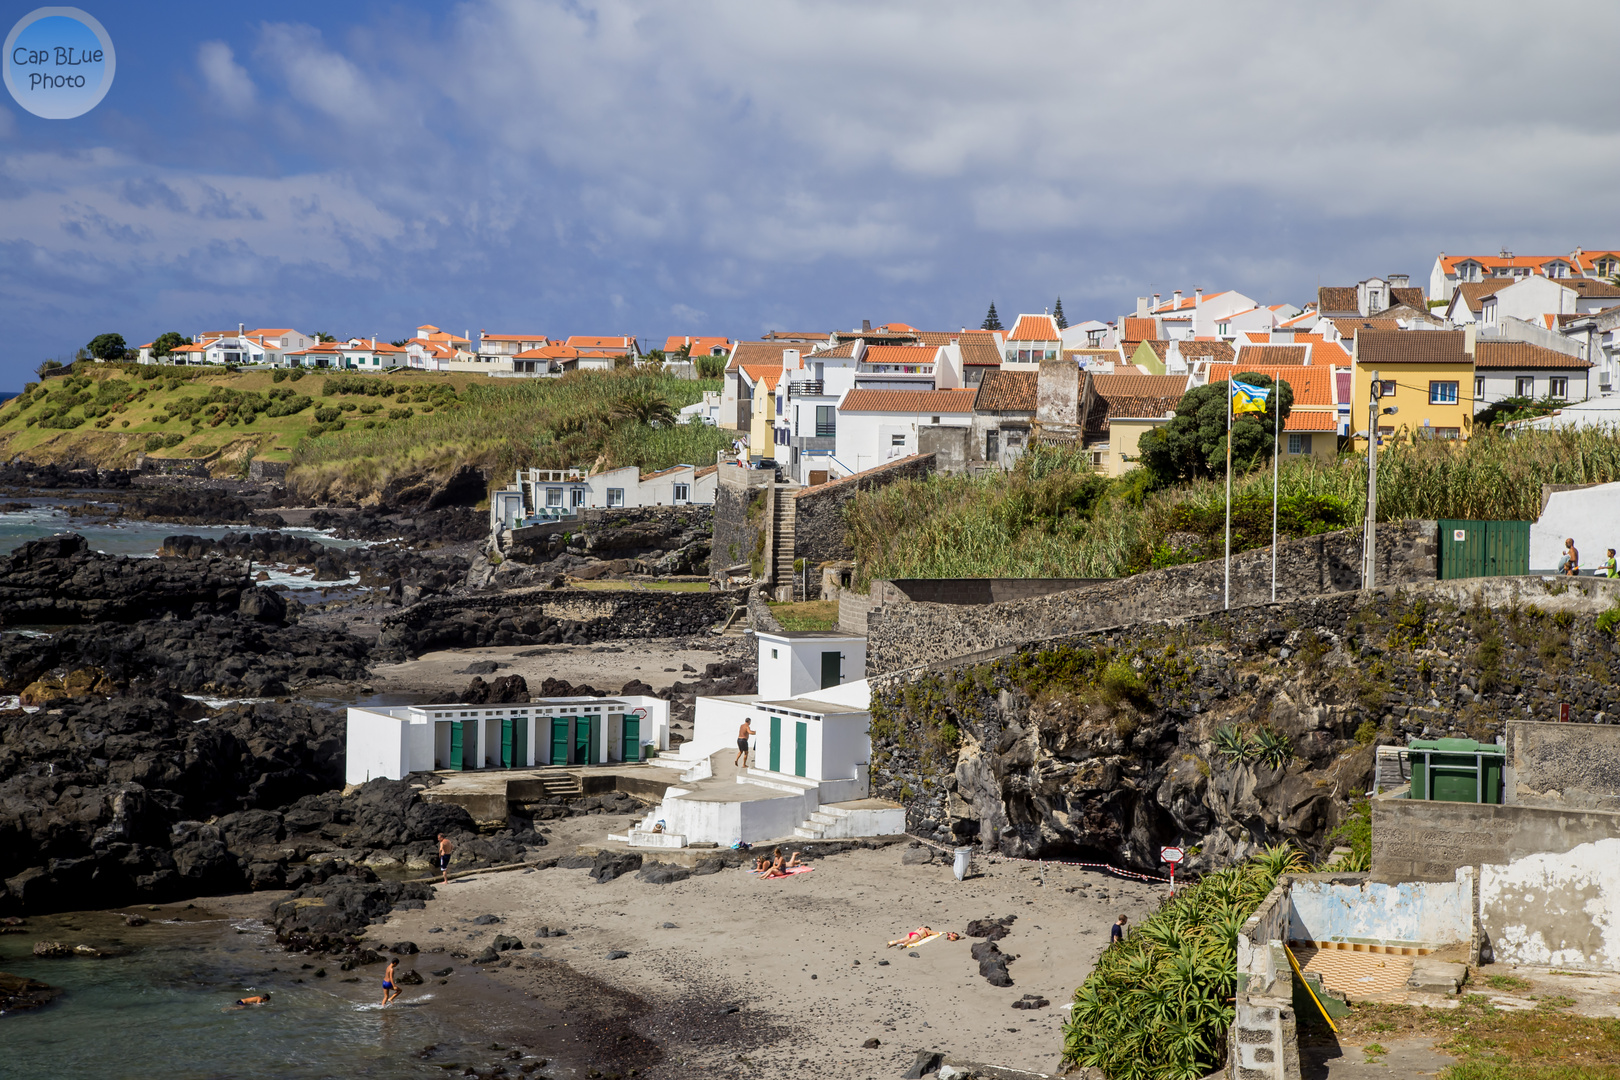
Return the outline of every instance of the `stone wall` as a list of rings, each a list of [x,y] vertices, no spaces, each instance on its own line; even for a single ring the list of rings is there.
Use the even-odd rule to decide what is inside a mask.
[[[1620,908],[1620,838],[1608,838],[1556,852],[1532,855],[1504,865],[1486,865],[1481,868],[1480,911],[1482,927],[1497,963],[1591,970],[1620,971],[1620,935],[1616,934],[1613,913]]]
[[[1082,590],[967,609],[953,604],[884,603],[868,613],[868,677],[888,673],[954,656],[1076,632],[1222,610],[1224,598],[1224,560],[1214,560],[1158,570],[1088,586]],[[1278,547],[1277,596],[1280,601],[1359,589],[1362,537],[1357,529],[1282,542]],[[1436,524],[1425,520],[1381,527],[1378,532],[1378,580],[1383,584],[1430,581],[1437,577]],[[1271,557],[1269,549],[1249,551],[1232,558],[1232,608],[1269,603],[1271,596]]]
[[[1538,853],[1555,854],[1620,834],[1620,813],[1546,808],[1414,800],[1399,797],[1405,788],[1372,799],[1372,880],[1387,883],[1406,881],[1451,881],[1460,867],[1507,863]]]
[[[1620,648],[1594,621],[1620,597],[1620,583],[1599,579],[1493,578],[1393,586],[1086,632],[997,649],[873,678],[873,793],[905,805],[909,831],[945,843],[982,842],[1017,856],[1080,856],[1155,869],[1160,845],[1200,848],[1185,869],[1195,873],[1227,864],[1265,844],[1288,841],[1325,856],[1329,835],[1369,786],[1376,747],[1419,736],[1494,739],[1510,720],[1554,715],[1565,700],[1577,722],[1613,723],[1620,717]],[[1221,749],[1236,740],[1253,749],[1265,737],[1281,748],[1274,762]],[[1474,859],[1440,865],[1429,879],[1447,881]]]
[[[1518,805],[1620,811],[1620,726],[1538,721],[1509,721],[1507,728],[1507,770],[1505,802]]]
[[[712,512],[712,540],[710,562],[710,577],[712,582],[725,582],[727,568],[735,565],[752,563],[761,557],[770,523],[764,512],[766,488],[759,485],[740,486],[722,482],[717,484],[715,502]],[[744,473],[749,471],[731,468],[733,473]]]
[[[795,559],[806,559],[807,566],[814,568],[825,562],[852,558],[854,553],[848,542],[844,514],[847,505],[857,494],[901,480],[924,477],[934,471],[933,455],[919,454],[839,480],[799,490],[794,495],[796,506],[795,535]]]
[[[529,588],[482,596],[426,600],[383,619],[378,647],[387,654],[413,656],[437,649],[623,639],[702,635],[724,620],[741,600],[736,592],[678,593],[631,590],[557,590]]]
[[[1283,877],[1239,931],[1237,942],[1237,984],[1234,1019],[1227,1032],[1227,1076],[1247,1080],[1296,1080],[1300,1075],[1292,970],[1285,953],[1289,909],[1288,878]]]

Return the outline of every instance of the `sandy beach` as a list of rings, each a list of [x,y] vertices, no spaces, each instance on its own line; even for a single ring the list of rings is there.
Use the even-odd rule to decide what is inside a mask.
[[[459,673],[476,661],[492,661],[499,665],[494,673],[483,676],[487,681],[499,676],[521,675],[535,695],[546,677],[593,686],[607,693],[618,693],[627,682],[639,680],[660,691],[702,672],[707,664],[728,655],[746,655],[732,640],[643,639],[583,645],[513,646],[434,651],[402,663],[377,665],[368,682],[379,693],[444,693],[448,688],[464,687],[471,676]]]
[[[811,873],[764,881],[738,868],[658,886],[627,876],[599,885],[582,869],[555,868],[474,876],[441,886],[425,910],[396,913],[368,934],[379,943],[414,940],[425,952],[407,960],[423,970],[456,967],[438,993],[453,996],[458,983],[491,980],[543,999],[552,976],[529,957],[546,957],[643,1003],[623,1018],[635,1035],[662,1051],[642,1055],[642,1076],[777,1076],[794,1072],[843,1077],[894,1077],[923,1049],[1030,1071],[1055,1073],[1061,1051],[1062,1008],[1106,944],[1109,924],[1122,912],[1138,922],[1157,906],[1164,887],[1126,881],[1104,873],[1047,865],[1023,863],[975,863],[975,877],[956,883],[946,862],[903,866],[901,845],[829,855]],[[986,983],[968,952],[973,940],[937,939],[916,949],[886,948],[884,943],[919,925],[962,932],[970,920],[1018,916],[1000,947],[1011,956],[1011,988]],[[550,840],[559,856],[623,827],[625,818],[595,816],[556,823]],[[509,967],[471,965],[469,960],[502,932],[531,947]],[[1046,997],[1051,1005],[1034,1011],[1011,1008],[1026,993]],[[534,938],[539,927],[566,928],[566,937]],[[501,923],[482,927],[471,921],[489,913]]]

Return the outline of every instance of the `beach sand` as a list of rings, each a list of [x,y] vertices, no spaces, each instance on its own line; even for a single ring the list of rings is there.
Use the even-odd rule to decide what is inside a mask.
[[[975,876],[957,883],[947,862],[904,867],[902,844],[828,856],[810,873],[767,882],[737,868],[666,885],[647,884],[630,875],[599,885],[582,869],[516,871],[465,878],[440,887],[425,910],[395,913],[368,933],[378,943],[413,940],[422,948],[447,950],[413,958],[419,968],[453,965],[456,971],[439,993],[454,993],[457,982],[492,980],[544,999],[556,970],[513,952],[514,967],[480,966],[446,955],[458,951],[474,956],[500,932],[515,936],[547,958],[643,1004],[620,1015],[650,1052],[639,1055],[640,1076],[773,1076],[799,1073],[856,1078],[897,1076],[923,1048],[969,1060],[1041,1072],[1057,1072],[1065,1005],[1106,944],[1109,925],[1123,912],[1136,924],[1159,905],[1166,888],[1076,868],[1049,866],[1027,863],[976,861]],[[989,986],[968,953],[973,940],[934,940],[916,949],[885,948],[885,943],[920,925],[962,932],[970,920],[1018,916],[999,948],[1011,956],[1011,988]],[[570,854],[575,843],[600,844],[606,832],[621,830],[630,819],[596,816],[553,823],[550,854]],[[1050,1007],[1025,1011],[1011,1008],[1026,993],[1050,999]],[[542,925],[568,929],[565,938],[533,938]],[[500,925],[474,926],[473,917],[499,915]],[[606,959],[613,949],[630,953],[625,959]],[[582,1000],[580,1019],[592,1011]]]
[[[586,645],[509,646],[435,651],[402,663],[377,665],[371,673],[368,684],[380,693],[443,693],[453,688],[465,687],[471,675],[456,674],[476,661],[494,661],[501,666],[492,674],[481,676],[487,681],[513,674],[523,676],[532,694],[538,696],[542,682],[548,677],[590,686],[613,695],[627,683],[637,679],[661,691],[684,679],[696,678],[709,663],[729,657],[752,659],[738,639],[697,639],[675,638],[609,642]],[[696,672],[682,670],[684,664]]]

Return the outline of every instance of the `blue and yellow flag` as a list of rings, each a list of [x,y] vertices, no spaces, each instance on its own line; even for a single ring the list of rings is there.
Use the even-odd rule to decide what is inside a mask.
[[[1232,408],[1234,414],[1249,412],[1264,412],[1270,392],[1269,388],[1264,388],[1238,381],[1234,380],[1230,381]]]

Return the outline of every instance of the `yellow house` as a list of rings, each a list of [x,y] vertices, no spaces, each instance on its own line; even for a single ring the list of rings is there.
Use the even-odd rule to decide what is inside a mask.
[[[1355,335],[1353,346],[1354,369],[1350,408],[1350,427],[1358,450],[1365,449],[1369,402],[1375,372],[1379,386],[1378,432],[1385,446],[1395,439],[1435,438],[1449,440],[1466,439],[1470,433],[1473,405],[1474,362],[1472,333],[1463,331],[1383,330],[1363,329]],[[1383,410],[1392,408],[1397,411],[1386,415]]]
[[[1148,431],[1166,424],[1174,417],[1176,407],[1187,389],[1188,375],[1095,374],[1090,376],[1090,389],[1101,406],[1088,409],[1086,437],[1097,469],[1112,478],[1137,467],[1140,439]]]

